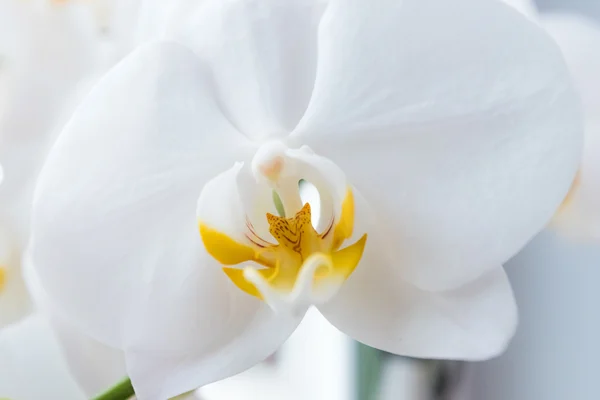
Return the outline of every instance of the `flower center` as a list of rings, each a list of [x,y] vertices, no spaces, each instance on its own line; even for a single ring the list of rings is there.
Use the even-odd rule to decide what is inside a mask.
[[[285,216],[267,212],[262,215],[267,219],[269,238],[265,232],[260,236],[246,213],[246,222],[239,240],[199,220],[199,228],[202,240],[208,253],[223,265],[223,270],[236,286],[245,292],[264,300],[276,311],[301,312],[312,304],[320,304],[330,299],[357,267],[365,247],[367,235],[363,235],[353,244],[342,248],[343,243],[352,237],[354,228],[354,195],[352,189],[343,182],[343,189],[336,192],[346,194],[339,196],[323,196],[340,200],[324,228],[317,229],[312,223],[311,203],[302,202],[298,183],[306,166],[290,157],[283,148],[277,148],[275,153],[272,146],[265,151],[258,151],[253,162],[252,168],[257,185],[266,183],[265,187],[276,191],[285,209]],[[328,181],[313,174],[307,173],[321,183]]]

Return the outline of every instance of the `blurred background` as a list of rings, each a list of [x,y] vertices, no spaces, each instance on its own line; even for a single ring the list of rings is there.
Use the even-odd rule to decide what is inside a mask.
[[[520,323],[516,336],[504,355],[491,361],[475,363],[417,360],[390,355],[352,341],[329,325],[317,313],[309,315],[302,327],[271,360],[245,373],[202,389],[202,397],[208,400],[230,399],[401,400],[600,400],[598,385],[600,381],[600,291],[596,288],[600,279],[600,245],[577,243],[546,230],[504,266],[512,283],[520,312]],[[578,16],[600,25],[600,0],[536,0],[536,6],[542,16]]]

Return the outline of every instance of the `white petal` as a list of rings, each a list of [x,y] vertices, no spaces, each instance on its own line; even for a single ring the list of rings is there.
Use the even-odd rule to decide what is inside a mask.
[[[370,272],[373,276],[367,279],[350,278],[337,297],[320,309],[332,324],[355,339],[373,347],[396,354],[422,358],[478,360],[494,357],[504,351],[516,328],[517,314],[509,282],[502,268],[497,267],[478,279],[458,289],[446,292],[425,292],[406,282],[389,283],[389,277]]]
[[[175,322],[177,326],[144,325],[140,333],[149,341],[155,340],[156,335],[164,335],[168,329],[167,337],[171,340],[183,340],[190,344],[194,339],[196,343],[178,350],[167,350],[161,349],[147,350],[131,348],[126,353],[128,370],[139,400],[169,398],[241,372],[264,360],[276,350],[291,334],[299,324],[300,320],[275,315],[265,303],[241,292],[230,283],[224,274],[219,274],[224,279],[214,284],[228,286],[239,295],[229,303],[230,312],[214,313],[212,320],[203,314],[196,316],[190,307],[185,319],[179,319],[181,311],[171,308],[171,301],[157,312],[176,313],[177,317],[165,322]],[[203,295],[197,290],[184,290],[188,297]],[[185,297],[180,294],[180,305],[184,306]],[[146,312],[150,315],[153,311],[150,304]]]
[[[0,386],[0,398],[24,400],[54,399],[77,400],[86,398],[72,379],[69,373],[59,346],[47,321],[42,315],[34,315],[1,331],[0,336]]]
[[[504,4],[477,0],[442,2],[431,0],[406,0],[401,2],[389,1],[377,7],[363,7],[360,1],[332,1],[320,25],[318,66],[314,92],[307,111],[292,137],[297,144],[306,143],[319,154],[329,158],[345,172],[349,182],[358,188],[377,211],[380,220],[387,221],[390,243],[397,251],[395,258],[399,275],[425,289],[441,290],[458,287],[508,259],[546,224],[566,194],[577,168],[581,149],[581,119],[579,107],[560,53],[553,42],[536,26]]]
[[[146,0],[139,3],[139,16],[135,34],[137,40],[141,42],[147,40],[156,40],[164,39],[169,36],[170,32],[179,29],[178,26],[188,19],[192,21],[197,15],[196,10],[202,8],[198,6],[205,2],[187,1],[173,1],[165,2],[161,0]]]
[[[230,118],[241,131],[254,138],[263,138],[276,135],[284,135],[291,131],[306,109],[314,82],[317,51],[317,28],[325,3],[318,1],[287,0],[283,2],[279,0],[247,1],[201,1],[195,10],[190,10],[185,19],[174,19],[166,35],[189,45],[211,65],[216,83],[216,90]]]
[[[112,386],[127,375],[125,367],[124,352],[106,346],[84,334],[69,322],[53,305],[44,289],[28,254],[24,254],[23,271],[27,286],[36,305],[41,313],[45,315],[56,339],[57,344],[60,345],[63,355],[73,379],[88,397],[92,397]]]
[[[84,333],[115,347],[123,346],[134,304],[143,300],[154,302],[148,289],[162,285],[173,290],[188,277],[202,277],[207,256],[204,252],[196,224],[195,203],[202,187],[209,178],[232,164],[236,152],[244,146],[242,139],[221,114],[213,99],[203,66],[191,52],[177,44],[153,43],[139,49],[104,78],[78,110],[56,144],[41,175],[34,202],[32,260],[50,298],[57,303]],[[196,285],[192,279],[187,284]]]
[[[87,80],[93,72],[96,53],[96,41],[91,28],[81,21],[81,14],[70,5],[43,4],[15,1],[1,1],[0,7],[0,160],[5,170],[5,180],[0,189],[0,224],[11,228],[18,237],[20,246],[24,246],[29,227],[29,213],[35,181],[50,146],[55,138],[59,128],[70,114],[81,91],[89,88]]]
[[[357,340],[373,347],[396,354],[422,358],[441,358],[474,360],[490,358],[504,351],[517,326],[517,309],[509,282],[502,267],[497,266],[477,279],[459,288],[438,292],[422,290],[408,282],[396,278],[392,271],[399,266],[394,256],[394,250],[386,245],[379,234],[371,228],[365,251],[358,267],[342,287],[339,293],[327,304],[319,308],[325,317],[340,330]],[[362,222],[365,218],[363,199],[357,197],[357,210]]]
[[[250,243],[245,235],[247,210],[254,213],[257,221],[251,220],[252,223],[259,222],[267,223],[264,212],[271,210],[267,208],[262,210],[262,215],[254,211],[263,204],[256,204],[255,199],[264,204],[267,200],[262,197],[257,200],[255,194],[261,194],[266,191],[271,201],[271,208],[274,208],[271,191],[263,187],[263,191],[256,190],[256,183],[249,174],[248,168],[244,168],[244,163],[236,163],[234,166],[214,177],[203,187],[197,203],[196,215],[200,223],[227,235],[240,243],[248,244]],[[247,198],[242,198],[246,193],[240,189],[252,189],[252,195]]]
[[[311,308],[300,325],[270,362],[262,363],[241,374],[203,387],[199,391],[206,400],[242,399],[281,400],[332,400],[351,399],[354,391],[355,370],[353,349],[355,342],[331,325],[316,309]]]
[[[578,179],[564,205],[557,214],[554,220],[554,227],[559,229],[564,233],[577,239],[599,241],[600,237],[600,172],[600,72],[600,26],[592,21],[581,17],[569,15],[548,15],[540,20],[542,25],[557,42],[562,50],[577,87],[582,97],[585,116],[585,135],[584,152]]]
[[[112,386],[122,379],[127,375],[123,352],[105,345],[84,334],[66,320],[57,316],[51,316],[49,320],[54,333],[61,348],[70,373],[75,381],[88,397],[92,397]]]

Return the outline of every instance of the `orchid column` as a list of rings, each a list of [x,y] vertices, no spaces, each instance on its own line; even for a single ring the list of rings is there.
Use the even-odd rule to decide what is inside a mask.
[[[496,1],[470,0],[417,0],[369,2],[355,0],[303,1],[258,0],[238,1],[207,0],[185,15],[159,40],[140,47],[104,77],[76,112],[56,143],[40,177],[34,202],[32,261],[51,300],[83,333],[123,351],[138,398],[161,400],[243,371],[270,355],[294,330],[309,307],[316,307],[334,326],[363,343],[394,353],[426,358],[487,359],[504,351],[518,320],[512,291],[501,266],[545,225],[567,194],[580,162],[582,128],[579,104],[561,55],[553,41],[518,12]],[[300,200],[298,181],[310,181],[319,191],[320,218],[312,213],[313,205]],[[273,202],[275,191],[284,208],[279,213]]]

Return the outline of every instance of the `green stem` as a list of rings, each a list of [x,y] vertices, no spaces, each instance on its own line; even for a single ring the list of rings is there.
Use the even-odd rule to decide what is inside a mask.
[[[102,393],[93,398],[93,400],[126,400],[135,395],[135,392],[131,383],[131,381],[127,376],[120,381],[116,384]]]

